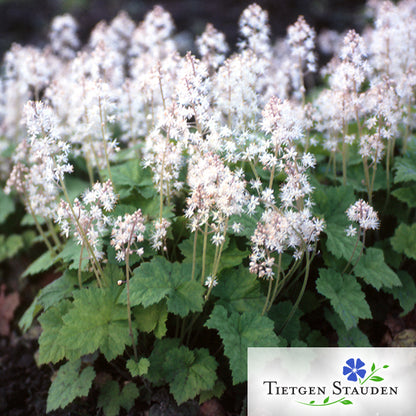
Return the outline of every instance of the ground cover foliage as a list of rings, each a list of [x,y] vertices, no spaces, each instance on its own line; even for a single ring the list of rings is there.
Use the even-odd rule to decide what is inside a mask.
[[[415,307],[416,289],[414,279],[416,252],[416,145],[415,134],[416,36],[416,2],[370,2],[367,32],[317,35],[302,17],[288,28],[286,38],[271,42],[266,12],[254,3],[243,11],[239,22],[240,40],[232,54],[223,35],[210,24],[195,42],[195,53],[179,54],[173,37],[174,25],[169,13],[157,5],[138,25],[123,11],[111,23],[100,22],[82,48],[76,36],[76,22],[68,15],[58,17],[51,23],[50,43],[43,49],[15,44],[5,56],[1,84],[1,175],[4,186],[0,191],[1,261],[33,248],[40,254],[23,273],[22,279],[32,279],[50,269],[59,276],[41,289],[19,322],[22,332],[40,322],[38,365],[51,363],[57,371],[47,399],[47,412],[64,407],[93,390],[98,391],[97,406],[108,416],[130,409],[136,401],[151,402],[151,391],[165,386],[178,405],[197,399],[201,404],[245,382],[248,346],[332,346],[325,328],[332,327],[337,332],[337,346],[372,346],[361,324],[374,320],[381,302],[397,300],[405,315]],[[316,44],[335,57],[324,67],[317,68]],[[99,377],[103,361],[119,371]],[[313,73],[323,76],[315,88],[306,89]]]

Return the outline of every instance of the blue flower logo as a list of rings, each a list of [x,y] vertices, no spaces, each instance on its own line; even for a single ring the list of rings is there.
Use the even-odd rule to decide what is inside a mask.
[[[365,364],[363,361],[358,358],[355,360],[352,358],[348,360],[347,359],[346,364],[348,365],[343,367],[343,375],[345,375],[350,374],[347,378],[347,380],[355,382],[358,380],[357,376],[361,378],[362,380],[365,376],[366,372],[367,371],[362,368]]]

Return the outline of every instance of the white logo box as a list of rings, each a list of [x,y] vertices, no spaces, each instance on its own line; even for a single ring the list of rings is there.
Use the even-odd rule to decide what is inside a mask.
[[[416,415],[416,348],[248,348],[248,416],[306,416],[334,415],[338,416],[351,415],[405,416]]]

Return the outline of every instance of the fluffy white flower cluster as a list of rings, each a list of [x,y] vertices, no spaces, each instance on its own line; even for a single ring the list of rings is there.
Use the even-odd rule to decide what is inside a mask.
[[[273,96],[263,110],[263,122],[262,126],[264,131],[270,134],[269,145],[267,151],[259,154],[259,160],[264,167],[272,170],[272,175],[276,168],[280,171],[286,173],[286,178],[280,189],[280,199],[284,208],[289,208],[305,198],[311,193],[313,189],[309,183],[307,172],[308,169],[315,166],[315,159],[313,155],[309,153],[299,154],[294,145],[299,142],[304,134],[304,125],[301,119],[297,118],[299,107],[294,106],[287,100],[283,101]]]
[[[181,190],[184,183],[179,180],[180,169],[184,166],[184,160],[182,153],[181,144],[169,139],[157,131],[155,131],[146,138],[144,150],[144,166],[152,168],[153,174],[153,180],[159,193],[162,192],[163,196],[170,198],[173,192]]]
[[[157,251],[162,250],[165,252],[167,251],[166,241],[168,228],[171,224],[171,222],[164,218],[154,220],[153,225],[154,228],[150,237],[151,247]]]
[[[196,59],[189,51],[178,71],[178,77],[176,87],[177,101],[179,105],[179,115],[190,121],[192,118],[199,133],[205,130],[208,120],[210,103],[208,97],[209,87],[208,70],[205,64]]]
[[[215,71],[225,60],[225,56],[229,49],[227,42],[226,44],[225,35],[221,32],[220,32],[209,22],[206,26],[205,30],[200,37],[197,38],[195,42],[202,60],[208,67]]]
[[[307,24],[303,16],[299,16],[296,22],[292,25],[288,27],[288,36],[287,41],[291,49],[292,54],[298,58],[301,65],[306,64],[308,70],[312,72],[316,71],[315,55],[313,53],[315,37],[316,35],[314,29]]]
[[[187,183],[190,189],[190,195],[187,199],[187,207],[185,212],[185,216],[191,219],[191,227],[193,231],[199,229],[209,222],[214,232],[213,242],[217,245],[221,244],[222,240],[221,236],[224,231],[224,226],[229,217],[234,214],[241,214],[248,200],[248,195],[245,188],[246,182],[241,177],[241,173],[232,172],[216,154],[209,153],[202,155],[196,154],[191,160],[188,167],[188,172]]]
[[[171,16],[161,6],[155,6],[138,25],[124,12],[119,13],[110,23],[100,22],[92,32],[87,45],[76,53],[80,43],[76,36],[76,22],[68,15],[58,17],[52,22],[50,37],[51,46],[43,50],[15,45],[5,58],[6,77],[0,85],[0,126],[5,140],[22,140],[24,132],[17,129],[22,111],[23,103],[30,99],[45,98],[59,117],[59,134],[70,142],[74,153],[86,158],[90,174],[95,169],[102,170],[117,150],[115,131],[122,131],[116,138],[127,146],[136,146],[138,141],[158,130],[166,131],[166,118],[170,116],[170,138],[177,136],[186,144],[197,144],[216,151],[228,146],[229,160],[237,160],[239,143],[234,150],[232,141],[256,129],[263,108],[270,96],[277,95],[287,99],[290,73],[282,70],[282,61],[286,62],[285,67],[290,68],[299,60],[288,50],[273,49],[270,41],[267,12],[254,3],[241,14],[240,25],[242,40],[239,52],[226,59],[227,48],[224,35],[208,25],[206,31],[197,41],[202,61],[189,53],[180,57],[173,37],[174,26]],[[308,39],[306,48],[311,52],[312,42]]]
[[[316,60],[314,52],[315,32],[306,22],[303,16],[299,16],[296,22],[287,28],[287,38],[286,40],[289,47],[291,57],[293,58],[293,67],[290,73],[292,85],[294,92],[294,96],[299,100],[305,101],[305,93],[304,76],[303,72],[305,67],[308,72],[314,72],[317,70],[316,65]]]
[[[14,188],[21,195],[29,212],[42,217],[51,218],[55,211],[59,192],[65,173],[71,173],[74,169],[68,161],[70,147],[67,142],[60,139],[57,128],[57,119],[52,109],[41,102],[33,102],[29,101],[24,108],[25,124],[28,131],[28,139],[19,144],[14,157],[15,164],[7,182],[5,190],[8,194]]]
[[[387,146],[387,158],[392,152],[392,142],[397,138],[404,124],[406,133],[416,125],[416,116],[410,111],[415,99],[414,93],[416,85],[415,31],[407,29],[416,25],[415,13],[416,8],[413,0],[395,3],[388,1],[370,1],[369,6],[373,9],[374,27],[369,27],[362,37],[352,30],[347,33],[340,48],[339,58],[334,58],[323,72],[328,74],[330,89],[323,90],[320,96],[315,102],[316,112],[314,116],[317,129],[325,135],[325,147],[335,153],[339,148],[340,143],[352,144],[358,136],[361,154],[366,163],[367,157],[377,163],[381,162]],[[358,122],[358,134],[347,134],[347,124],[352,121]],[[362,88],[366,79],[371,88]],[[405,133],[404,148],[409,134]]]
[[[372,193],[369,172],[386,155],[393,156],[395,139],[401,130],[408,136],[416,124],[415,105],[416,71],[415,34],[405,28],[415,26],[415,0],[409,0],[394,4],[388,1],[374,5],[375,27],[362,36],[353,31],[330,42],[337,44],[337,55],[326,68],[329,87],[310,103],[305,101],[305,86],[309,81],[306,73],[317,70],[314,52],[315,33],[302,16],[288,29],[286,38],[271,42],[267,13],[255,3],[243,11],[239,23],[241,40],[235,53],[229,57],[224,35],[209,24],[196,42],[201,59],[189,52],[181,56],[175,41],[173,19],[161,6],[155,6],[138,25],[123,11],[109,23],[100,22],[92,32],[87,44],[79,51],[75,20],[66,15],[55,19],[51,26],[50,45],[42,49],[14,45],[4,58],[4,76],[0,82],[0,150],[17,145],[15,161],[6,189],[16,188],[34,214],[51,218],[56,210],[60,184],[72,168],[68,161],[70,147],[73,155],[85,158],[91,182],[106,168],[111,178],[110,164],[118,147],[132,148],[144,165],[152,169],[154,183],[160,194],[160,208],[151,233],[151,245],[158,250],[166,250],[169,222],[162,217],[164,205],[170,205],[174,191],[189,191],[185,213],[194,232],[204,229],[217,247],[224,243],[228,226],[236,232],[241,231],[241,223],[227,224],[231,214],[254,214],[260,207],[263,213],[252,239],[253,249],[251,269],[262,277],[273,277],[273,256],[287,250],[297,258],[313,247],[323,226],[322,220],[312,217],[310,196],[313,190],[308,178],[308,169],[315,167],[316,160],[308,151],[318,138],[331,153],[329,164],[337,175],[338,151],[343,153],[343,180],[347,182],[347,146],[358,141],[365,166],[369,201]],[[108,224],[104,211],[115,204],[115,196],[104,201],[98,194],[109,192],[95,186],[71,207],[67,201],[60,204],[58,219],[66,236],[73,232],[81,245],[95,247]],[[378,218],[362,208],[370,217],[359,226],[364,229],[378,227]],[[133,218],[118,219],[116,231],[127,230]],[[117,257],[124,258],[123,245],[120,240]],[[18,126],[23,117],[26,121],[26,132]],[[247,191],[245,173],[250,183],[253,196]],[[187,166],[188,172],[186,185],[181,178]],[[0,163],[0,170],[10,171],[7,163]],[[244,165],[244,172],[231,167]],[[100,249],[91,252],[100,258]],[[322,133],[313,137],[315,130]]]
[[[334,57],[322,73],[329,75],[329,83],[330,89],[323,90],[315,103],[316,111],[314,117],[317,123],[317,129],[323,133],[326,138],[324,146],[333,153],[337,150],[339,143],[346,142],[350,145],[355,139],[355,135],[348,136],[346,129],[347,124],[352,121],[357,121],[357,117],[363,114],[364,102],[364,96],[359,92],[366,77],[370,71],[364,39],[358,34],[354,30],[350,30],[344,37],[339,57]]]
[[[162,60],[169,54],[176,50],[176,45],[172,38],[175,27],[174,23],[170,14],[160,6],[156,5],[145,17],[143,22],[134,30],[132,42],[132,47],[130,53],[133,57],[139,57],[139,60],[143,54],[149,53],[157,60]]]
[[[379,228],[380,223],[378,217],[377,212],[367,203],[364,200],[360,199],[348,208],[346,212],[347,216],[350,221],[358,222],[362,230],[366,230],[371,229],[375,230]]]
[[[270,57],[271,52],[270,47],[270,28],[268,24],[268,13],[257,4],[253,3],[244,10],[239,21],[240,32],[243,38],[239,45],[241,49],[249,49],[257,55],[261,57]]]
[[[306,251],[313,251],[313,246],[318,240],[320,234],[324,227],[324,220],[311,216],[310,209],[305,209],[299,212],[293,211],[281,211],[275,208],[266,210],[263,214],[261,220],[257,225],[255,232],[251,238],[252,246],[252,252],[250,258],[250,272],[257,274],[261,278],[271,279],[275,274],[273,268],[275,261],[273,254],[275,252],[280,254],[287,250],[293,250],[293,257],[299,260]]]
[[[127,255],[135,253],[142,256],[144,251],[142,247],[133,249],[134,244],[143,242],[144,238],[143,234],[146,228],[144,224],[144,218],[141,209],[139,209],[132,214],[125,214],[123,217],[119,215],[113,226],[111,234],[112,238],[110,244],[116,249],[116,259],[119,261],[124,261]]]
[[[114,87],[102,77],[103,66],[101,51],[105,56],[106,52],[101,50],[104,44],[100,43],[93,54],[81,53],[71,62],[71,72],[65,77],[61,78],[50,86],[45,93],[62,121],[60,127],[62,134],[69,138],[72,145],[74,154],[83,156],[87,161],[90,167],[106,168],[108,160],[112,158],[118,147],[117,140],[111,136],[108,126],[115,121],[116,97]]]
[[[221,124],[225,123],[229,129],[229,134],[237,136],[248,129],[253,130],[256,122],[261,112],[261,99],[258,93],[261,89],[260,81],[265,68],[263,62],[259,61],[251,51],[245,50],[240,54],[236,54],[225,60],[224,64],[219,67],[216,75],[213,81],[213,89],[212,93],[214,97],[215,106],[218,112],[217,117],[221,120]]]
[[[67,238],[72,234],[78,244],[86,248],[89,258],[95,262],[103,259],[104,253],[102,250],[102,238],[108,231],[111,224],[111,219],[105,213],[113,210],[117,201],[117,198],[112,185],[110,180],[102,184],[98,182],[84,194],[81,202],[77,197],[71,205],[68,201],[61,200],[57,210],[55,220],[59,225],[63,235]]]
[[[303,136],[303,129],[302,120],[297,110],[297,107],[288,100],[282,100],[275,96],[273,96],[266,105],[262,113],[263,118],[262,123],[262,129],[267,133],[271,134],[271,139],[273,147],[277,147],[279,154],[282,147],[290,145],[300,140]]]
[[[57,56],[67,60],[73,59],[76,55],[76,50],[78,50],[80,43],[76,34],[78,27],[77,23],[71,15],[66,14],[64,15],[55,17],[51,24],[51,29],[49,35],[52,50]]]

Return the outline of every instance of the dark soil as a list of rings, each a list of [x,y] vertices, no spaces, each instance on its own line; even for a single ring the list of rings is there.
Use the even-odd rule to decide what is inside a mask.
[[[45,401],[50,382],[48,373],[43,370],[39,371],[36,366],[33,355],[36,350],[36,341],[16,340],[16,346],[10,340],[4,337],[0,341],[0,414],[12,416],[25,414],[40,415],[45,414]]]
[[[52,366],[44,365],[38,368],[35,361],[36,352],[38,348],[37,337],[39,331],[33,330],[28,335],[4,337],[0,339],[0,415],[5,416],[46,416],[46,401],[54,370]],[[120,415],[131,416],[236,416],[240,413],[228,412],[224,410],[224,406],[216,399],[210,400],[201,406],[195,401],[190,401],[180,406],[176,405],[167,391],[162,388],[149,393],[148,401],[144,402],[137,399],[135,405],[128,413],[121,409]],[[48,413],[48,416],[87,416],[104,414],[96,408],[97,398],[97,390],[93,387],[87,397],[77,399],[65,408]],[[97,375],[96,382],[99,383],[100,374],[109,374],[104,372]],[[112,370],[106,367],[106,371]]]

